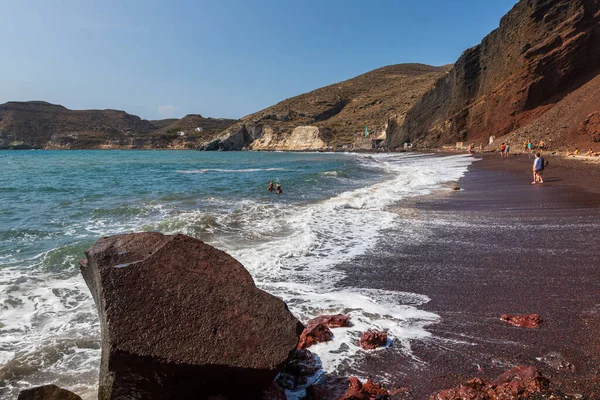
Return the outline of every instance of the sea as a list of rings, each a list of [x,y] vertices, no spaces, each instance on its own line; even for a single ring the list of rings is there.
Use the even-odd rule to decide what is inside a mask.
[[[82,150],[78,151],[0,151],[0,399],[14,399],[20,389],[52,382],[92,400],[96,395],[100,357],[100,328],[96,308],[77,266],[86,249],[101,237],[123,233],[150,231],[190,235],[231,254],[249,270],[259,288],[283,299],[302,322],[323,314],[342,313],[352,316],[353,327],[334,329],[334,340],[310,348],[320,359],[324,371],[332,374],[350,371],[366,354],[357,344],[360,335],[370,328],[389,331],[389,350],[410,353],[410,342],[429,337],[428,328],[440,318],[421,307],[430,300],[422,294],[378,290],[347,286],[342,283],[351,270],[338,268],[373,250],[381,242],[394,240],[384,235],[387,229],[403,226],[402,216],[393,207],[411,197],[431,195],[451,190],[451,184],[463,176],[474,159],[468,155],[444,155],[416,153],[389,153],[377,154],[331,153],[235,152]],[[269,182],[282,185],[281,195],[266,191]]]

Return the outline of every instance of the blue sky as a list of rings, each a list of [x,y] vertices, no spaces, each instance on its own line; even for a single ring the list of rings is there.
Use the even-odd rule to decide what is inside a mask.
[[[346,79],[385,65],[412,62],[440,65],[453,63],[465,49],[478,44],[485,35],[498,26],[500,18],[514,6],[517,0],[369,0],[306,0],[302,1],[272,0],[157,1],[145,0],[94,1],[90,0],[0,0],[0,36],[2,40],[0,64],[0,103],[12,100],[44,100],[74,109],[105,108],[121,109],[148,119],[180,117],[190,113],[199,113],[205,116],[238,118],[299,94]]]

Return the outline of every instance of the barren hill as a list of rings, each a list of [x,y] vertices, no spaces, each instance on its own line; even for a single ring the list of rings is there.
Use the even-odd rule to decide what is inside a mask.
[[[112,110],[70,110],[62,106],[39,101],[29,102],[10,102],[0,105],[0,149],[86,149],[109,148],[196,148],[200,139],[197,131],[191,134],[194,128],[206,126],[208,135],[213,135],[233,124],[234,120],[205,119],[199,116],[188,116],[181,120],[171,120],[151,122],[122,111]],[[190,131],[189,137],[186,131]],[[179,134],[184,131],[184,135]]]
[[[258,150],[302,150],[322,148],[329,143],[352,143],[356,134],[362,134],[368,125],[370,132],[384,132],[390,117],[402,118],[411,107],[431,88],[434,83],[448,71],[450,67],[435,67],[419,64],[400,64],[377,69],[352,79],[285,100],[271,107],[245,117],[228,129],[216,140],[205,144],[202,148],[209,150],[219,149],[228,150],[241,149],[245,147]]]
[[[389,133],[389,145],[396,146],[410,140],[423,147],[444,145],[459,141],[486,143],[490,136],[500,137],[515,131],[514,141],[528,135],[564,146],[570,143],[584,143],[596,146],[592,126],[597,126],[600,98],[597,90],[595,95],[585,94],[594,91],[592,80],[600,73],[600,0],[522,0],[501,20],[500,27],[485,38],[480,45],[466,51],[447,75],[436,83],[435,88],[425,95]],[[543,117],[559,104],[563,111]],[[582,89],[581,95],[568,96]],[[579,103],[568,103],[576,98]]]

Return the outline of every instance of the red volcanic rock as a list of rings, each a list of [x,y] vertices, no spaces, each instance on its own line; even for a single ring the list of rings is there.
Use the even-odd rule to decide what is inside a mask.
[[[329,341],[333,338],[333,334],[329,328],[347,327],[351,326],[350,321],[350,317],[340,314],[335,315],[325,315],[309,320],[302,334],[298,345],[298,349],[305,349],[317,343]]]
[[[347,327],[351,326],[350,321],[350,317],[340,314],[334,315],[323,315],[316,318],[310,320],[307,324],[308,326],[318,324],[324,324],[330,328]]]
[[[293,355],[303,326],[290,312],[282,300],[257,288],[251,276],[243,266],[229,255],[193,238],[182,235],[167,236],[159,233],[139,233],[102,238],[86,251],[86,259],[81,261],[81,272],[95,300],[101,323],[102,349],[98,399],[139,398],[150,400],[221,397],[230,398],[259,398]]]
[[[456,388],[441,391],[429,397],[430,400],[501,400],[530,398],[532,396],[543,394],[548,390],[549,383],[547,379],[543,377],[535,367],[518,367],[506,372],[490,383],[478,378],[470,380]]]
[[[371,330],[366,332],[361,336],[360,341],[360,346],[367,350],[371,350],[375,349],[379,347],[384,347],[387,342],[387,332],[383,331],[375,331]]]
[[[399,146],[408,141],[418,146],[431,146],[464,142],[486,143],[491,135],[500,137],[535,121],[567,95],[597,75],[600,65],[600,0],[521,0],[500,22],[500,26],[486,37],[480,44],[465,51],[448,74],[437,82],[433,90],[429,91],[396,125],[389,123],[388,138],[390,146]],[[569,121],[563,120],[553,127],[555,139],[569,135],[568,130],[560,132],[560,125],[569,125]],[[587,109],[597,103],[597,98],[590,97],[579,107]]]
[[[499,398],[509,398],[506,396],[514,395],[525,396],[543,392],[548,389],[549,381],[541,375],[537,368],[529,366],[520,366],[504,373],[490,384],[494,387],[494,391]]]
[[[370,380],[363,384],[355,377],[351,377],[349,380],[349,386],[346,392],[339,400],[359,400],[382,399],[387,399],[389,395],[388,391],[384,388],[382,388],[380,383],[374,383]]]
[[[81,400],[81,397],[67,390],[61,388],[55,385],[46,385],[23,390],[19,393],[18,400]]]
[[[503,314],[501,317],[502,320],[514,326],[528,328],[532,329],[541,327],[539,326],[543,321],[542,317],[536,314],[526,315],[513,315]]]
[[[297,349],[305,349],[317,343],[325,342],[329,341],[333,338],[333,334],[326,324],[319,323],[317,324],[307,325],[301,335],[300,340],[298,344]]]

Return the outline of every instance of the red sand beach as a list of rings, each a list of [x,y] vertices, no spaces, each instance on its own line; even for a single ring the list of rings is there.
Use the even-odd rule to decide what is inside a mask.
[[[570,394],[583,394],[593,398],[600,393],[600,234],[600,166],[554,157],[549,158],[550,164],[544,176],[546,184],[531,186],[531,155],[524,155],[501,159],[499,155],[484,154],[458,184],[462,191],[414,199],[398,206],[397,211],[407,221],[404,229],[388,232],[389,242],[346,268],[349,277],[342,284],[426,294],[431,300],[424,308],[441,316],[441,322],[428,327],[433,337],[411,343],[414,359],[391,352],[377,352],[366,359],[361,368],[375,378],[385,376],[393,387],[407,387],[415,399],[425,398],[436,391],[455,386],[472,377],[493,378],[516,365],[532,365],[538,367],[554,386]],[[539,314],[544,320],[539,329],[528,329],[511,326],[499,318],[504,314]],[[419,232],[419,240],[411,239],[410,230]]]

